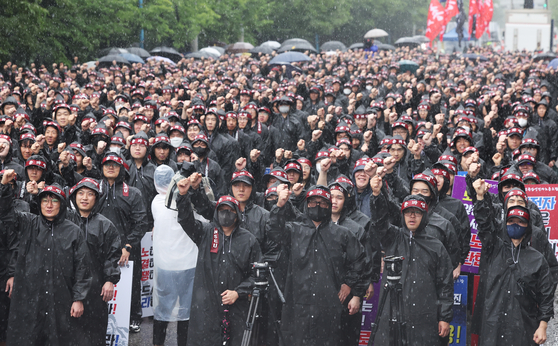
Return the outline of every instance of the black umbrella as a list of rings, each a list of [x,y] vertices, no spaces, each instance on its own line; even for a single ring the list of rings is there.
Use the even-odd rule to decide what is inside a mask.
[[[462,54],[461,57],[476,61],[478,58],[481,61],[487,61],[489,60],[485,57],[481,55],[475,54]]]
[[[108,55],[103,57],[98,60],[99,64],[98,67],[112,66],[114,61],[119,65],[130,65],[130,63],[123,57],[119,55]]]
[[[144,59],[150,57],[151,55],[149,52],[142,48],[136,47],[131,47],[127,48],[128,52],[136,55]]]
[[[209,53],[205,51],[197,51],[199,52],[194,52],[186,54],[184,57],[187,58],[201,59],[204,58],[209,59],[207,58],[215,59],[215,57]]]
[[[97,55],[99,57],[103,57],[107,55],[116,55],[120,54],[129,53],[129,51],[128,50],[123,48],[110,47],[108,48],[100,49]]]
[[[256,47],[255,47],[249,51],[250,53],[255,54],[261,53],[264,54],[272,54],[274,50],[271,47],[267,46],[258,46]]]
[[[278,50],[277,52],[280,53],[288,51],[299,51],[303,52],[306,51],[310,51],[317,54],[317,50],[307,41],[302,39],[290,39],[286,41],[282,43],[282,45]]]
[[[419,42],[415,39],[411,37],[403,37],[399,39],[394,43],[394,46],[400,47],[405,46],[414,47],[419,46],[421,42]]]
[[[348,47],[350,48],[347,48],[353,50],[358,49],[362,49],[364,48],[364,44],[362,43],[355,43]]]
[[[533,59],[535,61],[546,60],[550,61],[556,58],[556,54],[549,52],[545,52],[547,53],[543,53],[535,55]]]
[[[230,45],[226,48],[226,52],[234,54],[243,53],[249,52],[250,50],[254,48],[255,47],[251,44],[247,42],[237,42],[235,43]]]
[[[176,62],[180,61],[182,59],[182,55],[177,51],[174,48],[162,46],[163,47],[156,47],[149,52],[153,55],[166,57]]]
[[[381,43],[383,44],[377,44],[379,50],[393,50],[397,49],[392,45],[386,44]]]
[[[345,45],[342,42],[338,41],[328,41],[321,45],[320,48],[321,52],[332,51],[340,50],[341,51],[346,51],[347,49]]]

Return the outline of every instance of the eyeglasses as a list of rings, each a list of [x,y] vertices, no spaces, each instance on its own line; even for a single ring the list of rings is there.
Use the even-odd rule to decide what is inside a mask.
[[[323,208],[328,208],[329,206],[329,202],[325,201],[311,200],[307,201],[308,207],[314,208],[313,207],[319,206]]]
[[[392,152],[402,152],[405,150],[402,148],[390,148],[389,151]]]
[[[415,217],[416,216],[421,216],[423,214],[422,211],[415,209],[407,209],[403,211],[403,214],[406,215]]]
[[[115,162],[109,161],[104,164],[104,166],[110,168],[114,168],[119,167],[119,164]]]
[[[41,204],[49,204],[47,203],[52,202],[52,204],[56,204],[60,203],[60,200],[56,198],[49,197],[45,197],[41,199]]]

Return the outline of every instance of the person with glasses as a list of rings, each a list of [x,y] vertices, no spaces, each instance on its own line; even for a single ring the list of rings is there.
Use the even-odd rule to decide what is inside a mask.
[[[15,177],[14,170],[7,170],[2,177],[0,185],[0,220],[17,231],[19,243],[9,269],[10,277],[6,287],[11,299],[11,307],[8,325],[7,345],[73,345],[80,344],[81,328],[78,320],[84,312],[84,301],[91,287],[92,277],[90,270],[90,259],[85,238],[78,226],[66,219],[67,206],[66,194],[60,186],[56,184],[47,186],[35,197],[39,208],[38,215],[20,212],[12,208],[14,194],[10,183]]]
[[[279,244],[282,250],[288,254],[288,271],[284,293],[286,301],[282,310],[281,327],[284,345],[341,345],[343,332],[341,320],[345,310],[351,316],[359,311],[361,300],[364,296],[369,283],[365,275],[368,265],[365,252],[357,237],[350,230],[333,222],[331,192],[326,186],[318,185],[312,187],[308,190],[303,213],[299,213],[288,198],[292,193],[285,184],[277,187],[278,200],[276,205],[271,210],[266,229],[268,236]]]
[[[403,319],[406,324],[406,338],[412,345],[447,345],[450,326],[453,316],[453,279],[452,274],[453,268],[451,259],[442,242],[429,234],[426,230],[429,222],[429,207],[427,202],[421,195],[410,195],[405,198],[400,209],[401,226],[397,226],[390,223],[390,215],[395,212],[389,207],[385,184],[379,175],[375,175],[370,182],[372,193],[370,200],[371,214],[378,216],[370,220],[370,231],[374,233],[380,241],[386,256],[403,256],[401,281],[402,285]],[[385,308],[380,317],[379,327],[374,340],[375,345],[390,345],[389,308]],[[386,283],[386,274],[382,278],[382,288]],[[380,292],[380,301],[385,293],[383,288]]]

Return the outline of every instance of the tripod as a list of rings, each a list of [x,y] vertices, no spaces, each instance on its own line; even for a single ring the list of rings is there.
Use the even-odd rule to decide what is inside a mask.
[[[269,273],[271,277],[280,299],[283,304],[285,303],[284,297],[278,285],[271,269],[267,264],[254,263],[253,269],[256,273],[256,279],[255,286],[253,290],[249,309],[242,341],[240,346],[256,346],[260,327],[260,323],[256,324],[256,318],[260,319],[263,317],[261,300],[267,300],[269,309],[270,317],[275,321],[275,325],[277,332],[280,346],[284,345],[279,322],[276,317],[276,313],[275,306],[270,303],[269,299],[265,299],[267,292],[268,294],[269,283],[266,277],[266,273]],[[256,333],[252,332],[256,329]]]
[[[393,273],[394,266],[393,259],[385,258],[386,267],[388,270],[386,282],[384,286],[384,293],[379,303],[376,321],[371,324],[371,333],[368,346],[372,346],[380,323],[381,317],[388,295],[390,296],[390,306],[389,327],[390,331],[389,342],[389,346],[407,346],[406,333],[406,322],[404,322],[402,293],[401,274],[400,272]]]

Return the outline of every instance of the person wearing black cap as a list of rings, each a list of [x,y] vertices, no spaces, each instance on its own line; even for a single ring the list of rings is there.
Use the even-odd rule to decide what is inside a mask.
[[[235,139],[228,135],[219,132],[219,116],[214,111],[206,113],[204,120],[208,148],[215,152],[217,156],[217,162],[223,171],[223,177],[227,179],[232,176],[232,174],[235,170],[235,162],[238,157],[240,157],[241,149],[239,143]],[[195,148],[194,142],[192,142],[193,147]]]
[[[311,187],[306,195],[306,201],[303,213],[298,213],[289,200],[291,192],[286,185],[281,185],[277,188],[278,194],[278,201],[271,211],[266,229],[270,238],[280,244],[281,248],[289,254],[288,264],[289,268],[284,292],[286,301],[282,311],[281,328],[285,345],[340,345],[342,340],[341,317],[346,309],[350,315],[356,314],[360,307],[361,298],[365,295],[368,283],[363,276],[366,270],[366,255],[362,246],[354,234],[349,230],[332,222],[331,217],[331,194],[327,187],[319,185]]]
[[[156,166],[164,164],[172,168],[176,172],[178,168],[175,161],[171,159],[171,156],[174,156],[174,149],[171,144],[168,136],[164,133],[159,133],[154,139],[151,147],[150,148],[150,161]]]
[[[542,153],[543,154],[540,160],[552,168],[556,163],[558,152],[558,125],[548,116],[549,106],[548,102],[544,99],[537,103],[535,110],[536,114],[534,117],[534,123],[539,126],[542,130],[546,132],[546,143],[542,143],[544,149]]]
[[[65,218],[67,210],[66,195],[61,187],[55,184],[47,186],[38,194],[39,214],[22,213],[11,209],[14,196],[10,183],[16,175],[12,169],[3,174],[0,188],[1,192],[0,203],[0,219],[16,230],[19,237],[18,252],[14,259],[15,265],[13,276],[8,282],[7,289],[12,299],[8,327],[7,344],[12,345],[72,345],[81,344],[79,338],[81,329],[77,320],[84,312],[83,302],[90,290],[92,278],[90,271],[90,257],[84,237],[79,227]]]
[[[402,225],[398,227],[389,223],[388,203],[381,178],[377,174],[371,180],[372,195],[370,199],[370,205],[371,213],[379,217],[371,219],[370,230],[376,233],[387,256],[403,256],[401,284],[402,282],[402,298],[406,328],[406,340],[416,345],[447,345],[450,326],[453,316],[453,279],[452,275],[453,267],[450,257],[443,244],[437,239],[429,235],[425,230],[429,222],[429,206],[423,197],[418,195],[410,195],[406,197],[401,206],[401,213]],[[390,345],[389,308],[385,308],[382,314],[378,330],[374,340],[375,345]],[[382,285],[386,284],[386,274],[382,278]],[[385,293],[383,289],[380,293],[380,300]]]
[[[284,96],[279,100],[279,104],[278,108],[279,112],[273,119],[271,124],[278,129],[279,135],[275,144],[277,148],[282,148],[285,150],[295,151],[297,148],[297,143],[302,137],[303,125],[298,118],[292,115],[292,100],[288,97]]]
[[[228,345],[237,346],[241,344],[243,332],[249,306],[248,296],[251,292],[254,281],[252,263],[261,261],[262,256],[258,240],[252,233],[241,226],[240,202],[232,196],[222,196],[217,202],[211,222],[207,223],[196,220],[193,213],[190,187],[199,187],[202,177],[201,173],[194,173],[188,178],[180,180],[177,185],[180,194],[177,199],[178,222],[199,248],[196,269],[188,334],[188,345],[220,345],[227,337]],[[230,332],[223,336],[223,323],[230,324]]]
[[[194,163],[196,170],[209,179],[211,183],[211,187],[217,197],[225,193],[226,186],[224,176],[224,172],[219,164],[215,161],[208,157],[210,150],[208,138],[203,134],[198,134],[192,142],[193,152],[197,155],[198,159]]]
[[[122,266],[127,264],[129,259],[134,262],[132,288],[130,330],[136,333],[140,331],[142,313],[141,300],[141,248],[140,243],[143,236],[148,229],[148,220],[142,194],[136,187],[130,186],[125,182],[127,176],[128,165],[118,153],[108,153],[102,160],[102,172],[103,176],[102,187],[104,201],[101,214],[111,221],[120,233],[121,245],[121,255],[119,263]]]
[[[76,210],[68,209],[67,219],[73,222],[80,227],[89,250],[91,261],[90,269],[92,276],[91,288],[84,301],[84,313],[79,321],[83,330],[83,334],[80,340],[82,345],[103,345],[106,341],[106,332],[108,320],[107,302],[113,299],[114,287],[120,279],[120,269],[118,265],[121,254],[121,242],[119,233],[111,221],[99,213],[102,204],[101,199],[100,185],[97,180],[90,178],[84,178],[69,190],[69,198]]]
[[[474,206],[474,213],[478,226],[478,236],[482,243],[482,256],[486,264],[486,269],[481,272],[485,288],[477,293],[483,295],[483,305],[475,307],[475,316],[480,316],[475,321],[475,329],[479,335],[480,345],[539,345],[546,341],[546,329],[548,321],[554,316],[553,302],[555,285],[552,281],[548,263],[541,254],[529,245],[532,232],[529,209],[519,205],[504,208],[505,222],[500,224],[503,230],[499,231],[493,220],[497,220],[501,217],[493,212],[493,208],[485,197],[489,187],[485,180],[479,179],[474,182],[477,201]]]

